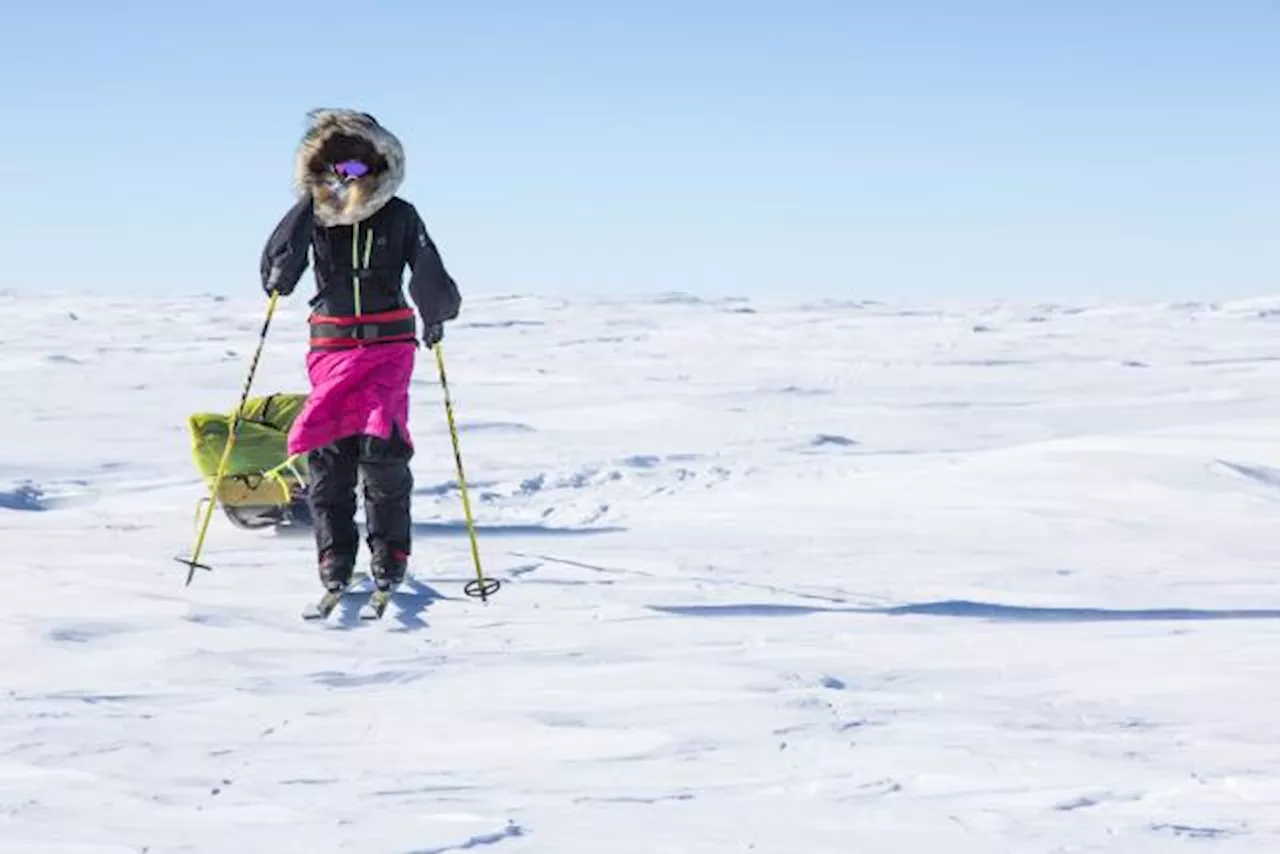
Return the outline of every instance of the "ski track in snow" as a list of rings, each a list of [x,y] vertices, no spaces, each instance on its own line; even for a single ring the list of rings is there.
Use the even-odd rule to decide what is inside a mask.
[[[631,301],[472,297],[444,342],[484,568],[505,585],[486,605],[462,593],[474,570],[433,359],[421,355],[413,392],[416,537],[412,578],[380,624],[361,623],[355,594],[323,625],[298,619],[316,589],[309,536],[240,532],[215,515],[203,557],[216,568],[182,587],[201,487],[189,455],[186,416],[234,405],[261,325],[261,301],[207,296],[156,300],[4,293],[5,456],[0,457],[0,536],[15,594],[0,606],[0,852],[67,854],[287,851],[408,854],[557,852],[1050,854],[1280,851],[1280,735],[1273,661],[1280,638],[1280,537],[1280,303],[894,305],[858,300],[783,304],[671,294]],[[253,389],[258,392],[306,390],[301,347],[305,300],[282,303]]]

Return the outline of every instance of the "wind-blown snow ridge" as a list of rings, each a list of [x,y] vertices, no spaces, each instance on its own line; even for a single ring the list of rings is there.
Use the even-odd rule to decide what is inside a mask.
[[[411,854],[449,854],[449,852],[464,851],[495,845],[505,840],[525,836],[525,830],[519,824],[509,823],[504,829],[498,832],[473,836],[456,845],[419,850]]]
[[[1114,609],[1109,608],[1022,606],[961,600],[916,603],[882,608],[865,607],[796,605],[765,603],[736,603],[713,605],[651,605],[654,611],[681,616],[735,617],[801,616],[824,613],[838,613],[891,616],[927,616],[982,619],[992,621],[1033,623],[1070,622],[1254,620],[1280,620],[1280,609],[1210,609],[1176,608]]]
[[[34,483],[25,482],[7,489],[0,489],[0,510],[33,511],[44,511],[48,509],[42,489]]]

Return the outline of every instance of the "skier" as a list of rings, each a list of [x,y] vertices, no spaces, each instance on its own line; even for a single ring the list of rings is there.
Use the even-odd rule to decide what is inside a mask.
[[[308,266],[308,253],[313,252],[317,293],[310,301],[308,371],[312,391],[290,430],[288,454],[306,454],[311,477],[308,501],[313,518],[320,581],[330,592],[350,584],[360,542],[355,519],[357,478],[362,478],[372,576],[380,589],[391,590],[403,581],[411,548],[412,439],[408,428],[409,390],[418,344],[417,322],[401,291],[405,265],[412,271],[407,289],[423,322],[423,342],[431,349],[443,338],[443,323],[458,317],[460,294],[414,206],[395,195],[405,175],[405,155],[400,141],[369,114],[347,109],[319,109],[308,113],[309,124],[295,154],[294,189],[298,200],[279,222],[265,244],[261,260],[262,285],[268,293],[291,294]]]

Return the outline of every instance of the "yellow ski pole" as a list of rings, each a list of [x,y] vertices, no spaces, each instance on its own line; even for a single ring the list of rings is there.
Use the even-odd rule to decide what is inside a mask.
[[[454,453],[455,462],[477,579],[466,584],[464,590],[468,596],[478,597],[487,604],[487,598],[499,589],[501,582],[496,579],[486,579],[482,572],[475,528],[469,501],[459,442],[447,380],[441,342],[437,342],[433,347],[435,353]]]
[[[242,410],[247,401],[254,376],[262,353],[270,323],[278,301],[279,291],[272,290],[266,316],[242,391],[239,403],[232,414],[227,439],[211,489],[204,516],[197,535],[192,557],[188,559],[180,557],[174,559],[189,567],[185,585],[190,586],[197,568],[211,571],[213,568],[198,561],[217,500],[217,496],[221,483],[225,476]]]

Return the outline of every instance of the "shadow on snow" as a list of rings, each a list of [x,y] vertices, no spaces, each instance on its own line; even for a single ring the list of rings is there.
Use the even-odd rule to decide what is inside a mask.
[[[679,616],[718,617],[769,617],[802,616],[820,613],[842,613],[889,616],[918,616],[981,619],[991,621],[1044,623],[1055,622],[1191,621],[1280,619],[1280,609],[1204,609],[1182,608],[1122,609],[1019,606],[963,600],[946,600],[933,602],[914,603],[891,607],[854,607],[785,605],[762,603],[745,603],[718,605],[649,606],[651,610]]]
[[[477,535],[500,536],[585,536],[625,531],[625,528],[614,526],[599,526],[585,527],[544,525],[533,523],[491,523],[476,525]],[[413,527],[414,534],[426,537],[454,535],[467,535],[467,526],[464,520],[441,522],[414,522]]]
[[[495,845],[506,840],[523,836],[527,833],[524,828],[510,820],[502,830],[491,833],[476,835],[455,844],[413,851],[409,854],[448,854],[448,852],[458,852]]]
[[[427,608],[436,601],[448,598],[423,582],[410,575],[392,598],[383,619],[397,621],[405,630],[425,628],[427,624],[423,617]],[[358,612],[368,600],[371,591],[361,588],[346,596],[339,608],[337,624],[346,627],[358,626],[362,622]]]

